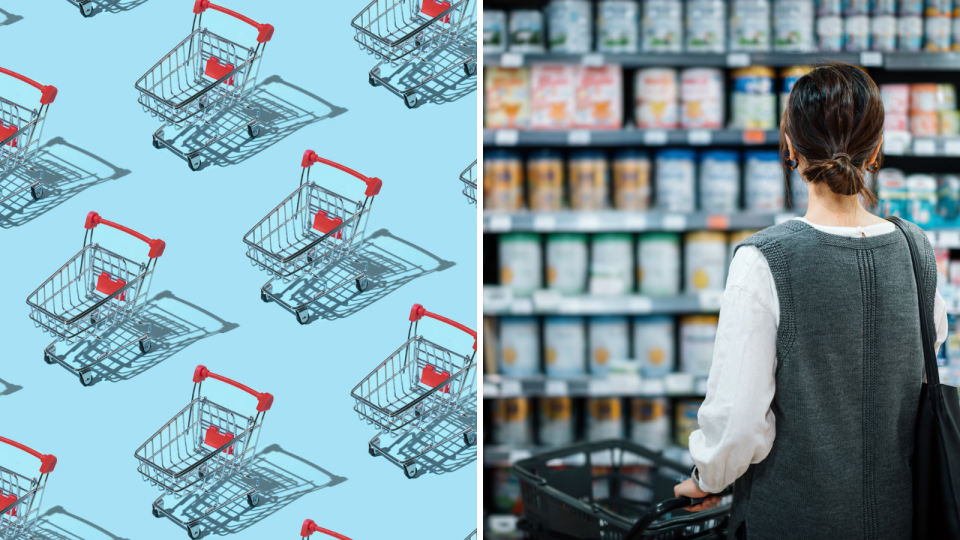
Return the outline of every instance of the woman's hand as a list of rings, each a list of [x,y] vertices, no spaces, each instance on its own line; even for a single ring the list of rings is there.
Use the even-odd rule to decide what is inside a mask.
[[[705,498],[702,503],[689,507],[683,508],[688,511],[697,512],[707,510],[715,507],[720,504],[720,497],[713,494],[702,491],[697,485],[692,478],[690,478],[674,487],[674,492],[676,497],[685,496],[696,499]]]

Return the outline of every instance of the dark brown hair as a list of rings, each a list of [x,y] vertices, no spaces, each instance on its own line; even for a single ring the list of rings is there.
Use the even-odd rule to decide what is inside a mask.
[[[797,80],[792,89],[781,123],[780,151],[785,162],[789,157],[789,151],[783,135],[789,135],[797,155],[805,159],[804,178],[811,184],[825,183],[833,193],[844,195],[860,194],[872,204],[876,203],[875,197],[865,182],[865,167],[883,132],[884,110],[880,91],[871,78],[861,69],[849,64],[837,62],[819,66]],[[877,160],[878,166],[882,156],[878,153]]]

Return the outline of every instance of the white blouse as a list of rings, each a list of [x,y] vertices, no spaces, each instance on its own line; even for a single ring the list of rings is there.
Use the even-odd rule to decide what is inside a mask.
[[[759,463],[769,454],[774,441],[776,420],[770,406],[775,394],[776,352],[776,339],[780,313],[776,287],[766,259],[755,246],[745,246],[736,252],[731,264],[723,296],[713,359],[708,379],[706,398],[698,412],[699,430],[692,432],[689,441],[690,453],[697,467],[699,486],[704,492],[719,493],[744,473],[751,464]],[[897,232],[895,226],[890,222],[862,227],[832,227],[817,225],[802,218],[796,218],[823,232],[848,237],[875,236]],[[946,338],[948,328],[945,304],[938,291],[935,302],[934,317],[937,330],[937,351]]]

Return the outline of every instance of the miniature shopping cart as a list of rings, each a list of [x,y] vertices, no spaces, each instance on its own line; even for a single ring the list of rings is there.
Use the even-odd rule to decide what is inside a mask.
[[[467,416],[468,401],[473,390],[475,377],[476,332],[459,323],[427,311],[418,303],[411,308],[407,341],[354,388],[350,393],[356,402],[354,409],[362,419],[381,430],[369,443],[369,453],[373,456],[381,455],[402,468],[409,479],[417,475],[417,458],[461,436],[468,447],[476,442],[476,423],[472,422],[464,429],[454,431],[443,439],[421,447],[415,455],[405,457],[395,456],[380,446],[380,436],[384,434],[397,435],[415,430],[423,432],[429,431],[434,421],[449,413]],[[467,333],[474,338],[473,352],[469,356],[461,355],[434,343],[416,333],[418,322],[425,316],[444,322]]]
[[[476,529],[464,540],[475,540],[477,539],[477,535],[478,529]]]
[[[0,443],[5,443],[30,454],[41,461],[40,474],[39,478],[32,478],[15,472],[0,465],[0,540],[14,540],[29,537],[23,536],[30,531],[39,517],[43,494],[49,475],[54,469],[57,463],[56,457],[42,454],[24,445],[0,436]]]
[[[259,114],[261,110],[246,101],[246,94],[255,86],[260,64],[266,44],[273,37],[274,27],[268,24],[259,24],[249,18],[205,0],[196,0],[194,11],[195,16],[191,34],[149,70],[135,85],[140,94],[139,101],[145,111],[161,119],[164,123],[153,135],[153,145],[158,148],[166,147],[188,162],[190,169],[196,171],[202,166],[201,151],[224,138],[245,128],[252,139],[260,134]],[[202,14],[209,8],[232,16],[255,27],[259,31],[256,47],[246,47],[222,37],[201,26]],[[216,127],[216,135],[205,140],[201,146],[179,150],[172,141],[164,139],[164,127],[171,126],[178,130],[201,122]],[[252,112],[252,118],[246,122],[231,122],[228,130],[218,125],[218,113],[235,105]]]
[[[0,96],[0,183],[0,203],[29,190],[33,199],[39,199],[44,193],[42,182],[43,170],[33,167],[33,160],[40,146],[40,139],[49,107],[54,101],[57,95],[57,89],[52,86],[45,86],[10,70],[0,67],[0,73],[6,74],[30,85],[41,91],[40,108],[33,108],[22,106]],[[16,185],[4,188],[3,183],[13,180],[13,175],[6,174],[20,167],[37,174],[37,178],[26,185]]]
[[[167,517],[186,529],[190,538],[197,539],[203,531],[199,521],[212,513],[245,497],[251,508],[259,503],[259,477],[248,474],[247,468],[254,456],[265,414],[272,406],[274,398],[270,393],[259,393],[244,385],[212,372],[200,364],[193,374],[194,386],[190,403],[140,447],[135,454],[139,462],[138,471],[145,480],[158,488],[163,493],[151,504],[154,517]],[[208,378],[224,382],[257,397],[256,416],[245,416],[215,403],[200,394],[202,383]],[[196,515],[184,520],[175,515],[176,508],[164,509],[163,498],[170,495],[178,499],[195,493],[201,493],[213,496],[217,502]],[[253,482],[255,486],[226,500],[217,493],[219,481],[234,475],[240,475]]]
[[[441,1],[433,0],[374,0],[353,19],[351,24],[355,30],[355,39],[359,47],[381,61],[369,72],[369,81],[372,86],[382,85],[403,98],[408,108],[415,108],[419,102],[418,89],[448,72],[462,66],[467,77],[476,74],[476,0]],[[447,45],[473,48],[473,54],[452,65],[436,65],[430,74],[420,79],[418,83],[403,86],[391,84],[390,77],[380,71],[385,67],[398,68],[412,62],[430,62],[428,55]]]
[[[354,252],[363,242],[367,222],[374,198],[380,191],[383,182],[378,178],[365,176],[351,169],[321,157],[311,150],[307,150],[303,155],[300,187],[251,229],[243,238],[248,247],[247,254],[253,265],[267,272],[272,277],[261,289],[261,299],[265,302],[273,301],[294,312],[300,325],[309,322],[308,305],[352,282],[361,293],[368,287],[367,263],[355,256]],[[324,188],[309,180],[310,167],[319,162],[350,174],[366,183],[365,198],[362,202],[353,201]],[[273,288],[274,281],[288,282],[309,278],[323,279],[326,285],[300,305],[285,302]],[[324,277],[333,266],[345,260],[364,266],[363,270],[338,282]],[[338,279],[343,276],[339,273],[329,272]]]
[[[314,532],[318,532],[341,540],[352,540],[345,536],[330,530],[317,526],[314,520],[308,519],[303,522],[301,530],[301,538],[307,538],[313,535]]]
[[[679,540],[683,539],[718,540],[725,538],[732,500],[728,493],[721,494],[721,504],[714,508],[699,512],[686,512],[683,508],[698,504],[698,500],[682,497],[675,498],[673,487],[689,477],[690,468],[664,457],[661,453],[621,439],[593,443],[582,443],[556,450],[542,453],[514,464],[512,471],[520,481],[524,517],[517,526],[539,539],[556,540],[563,538],[616,538],[622,540]]]
[[[31,309],[30,316],[36,327],[40,328],[56,339],[44,350],[44,360],[49,364],[57,363],[77,375],[82,385],[89,386],[93,381],[92,367],[136,342],[144,355],[152,349],[151,324],[142,318],[157,260],[164,252],[165,244],[162,240],[149,238],[124,226],[103,219],[95,212],[89,212],[85,222],[85,234],[83,248],[29,296],[27,302]],[[78,364],[56,354],[55,348],[58,343],[72,344],[85,339],[99,340],[114,327],[123,324],[127,320],[133,320],[137,325],[146,326],[146,331],[135,335],[129,341],[92,359],[88,358]],[[115,228],[147,243],[150,247],[147,262],[138,262],[110,251],[93,242],[94,228],[101,224]]]
[[[466,196],[470,204],[477,204],[477,159],[460,175],[460,180],[463,182],[464,186],[462,193]]]

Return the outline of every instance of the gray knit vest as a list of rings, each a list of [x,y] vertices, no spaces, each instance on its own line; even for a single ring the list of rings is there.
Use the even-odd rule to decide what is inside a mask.
[[[776,437],[769,455],[735,482],[730,538],[744,521],[748,540],[909,539],[911,535],[912,494],[910,466],[923,372],[917,291],[906,240],[900,232],[864,238],[843,237],[822,232],[800,221],[794,219],[752,235],[739,245],[755,245],[767,259],[775,282],[780,309],[777,343],[776,393],[770,407],[775,415]],[[922,252],[922,289],[932,307],[936,288],[936,263],[931,244],[920,229],[911,225],[910,230]]]

